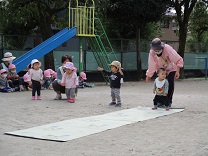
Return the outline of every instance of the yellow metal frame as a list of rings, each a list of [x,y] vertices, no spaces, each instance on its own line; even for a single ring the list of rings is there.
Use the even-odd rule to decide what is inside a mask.
[[[75,1],[76,5],[76,7],[72,7],[71,4],[72,0],[69,0],[69,28],[71,28],[76,26],[77,28],[77,36],[89,37],[93,37],[95,36],[94,31],[94,21],[95,5],[93,0],[87,1],[89,0],[86,0],[84,5],[83,6],[79,5],[79,1],[78,0],[74,0]],[[89,5],[91,6],[88,6]]]

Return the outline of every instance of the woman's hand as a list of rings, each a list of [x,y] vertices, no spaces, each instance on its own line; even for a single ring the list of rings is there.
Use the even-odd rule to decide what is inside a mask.
[[[150,82],[151,81],[151,77],[146,77],[146,82]]]
[[[32,82],[30,80],[29,85],[30,86],[32,86]]]
[[[175,79],[178,79],[180,77],[180,73],[178,72],[176,72],[175,77]]]

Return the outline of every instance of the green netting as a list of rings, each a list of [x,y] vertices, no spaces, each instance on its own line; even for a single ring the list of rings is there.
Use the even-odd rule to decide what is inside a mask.
[[[205,60],[203,59],[198,59],[196,58],[207,57],[208,59],[208,53],[185,53],[184,62],[185,63],[184,68],[187,69],[201,69],[199,70],[205,69]],[[116,52],[116,57],[117,55],[118,61],[122,61],[122,66],[124,69],[125,70],[135,70],[136,68],[137,57],[136,52],[131,52],[126,52],[120,53]],[[60,66],[61,64],[61,57],[66,54],[73,56],[73,61],[76,67],[78,67],[79,63],[79,52],[73,51],[54,51],[54,63],[56,68]],[[86,70],[91,71],[96,71],[98,66],[96,61],[92,52],[88,51],[86,53],[86,63]],[[145,70],[147,69],[148,55],[148,53],[147,52],[143,52],[141,53],[142,63],[142,69]],[[18,57],[25,53],[27,51],[9,50],[4,49],[4,53],[8,51],[12,52],[14,56]],[[39,59],[42,63],[42,67],[44,70],[44,59],[42,58],[40,59]],[[114,56],[109,55],[110,58]]]

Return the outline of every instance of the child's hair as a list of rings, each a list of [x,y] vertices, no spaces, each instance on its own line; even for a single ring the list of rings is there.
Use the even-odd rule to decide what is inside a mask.
[[[158,75],[160,72],[164,72],[167,71],[163,68],[159,68],[157,72]]]

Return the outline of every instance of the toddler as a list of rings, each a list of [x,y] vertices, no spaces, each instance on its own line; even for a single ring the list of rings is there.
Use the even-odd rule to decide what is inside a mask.
[[[42,63],[37,60],[37,59],[33,59],[31,62],[31,68],[29,74],[29,85],[32,85],[32,100],[35,100],[35,95],[37,91],[37,100],[41,100],[41,88],[43,76],[43,72],[40,68],[41,64]]]
[[[24,89],[22,85],[22,80],[16,72],[16,66],[14,64],[10,64],[9,66],[9,70],[7,78],[8,80],[8,82],[11,88],[12,88],[16,91],[23,91]]]
[[[92,85],[86,83],[85,81],[87,80],[86,73],[85,72],[81,72],[79,76],[79,88],[90,87],[88,88],[93,88],[94,86],[94,84],[90,84]]]
[[[78,78],[76,72],[75,73],[76,68],[75,68],[73,63],[71,62],[67,62],[63,67],[65,68],[65,72],[62,78],[61,85],[64,86],[65,86],[65,91],[67,98],[68,102],[73,103],[75,102],[75,92],[78,85]]]
[[[1,69],[0,72],[0,92],[12,92],[13,91],[11,87],[9,85],[7,79],[7,71],[5,69]]]
[[[162,103],[160,104],[165,105],[167,111],[169,110],[169,106],[167,94],[168,94],[169,84],[167,80],[166,79],[166,72],[164,68],[160,68],[157,72],[158,77],[155,79],[153,89],[153,93],[156,94],[153,101],[154,103],[154,107],[152,108],[153,110],[157,109],[158,105],[158,103]]]
[[[111,66],[111,70],[110,72],[105,70],[102,68],[98,67],[98,70],[103,72],[109,75],[110,77],[110,84],[111,92],[112,102],[109,104],[110,106],[121,107],[121,103],[120,92],[121,83],[123,83],[123,74],[121,66],[121,63],[118,61],[114,61],[109,65]],[[116,102],[117,99],[117,104]]]

